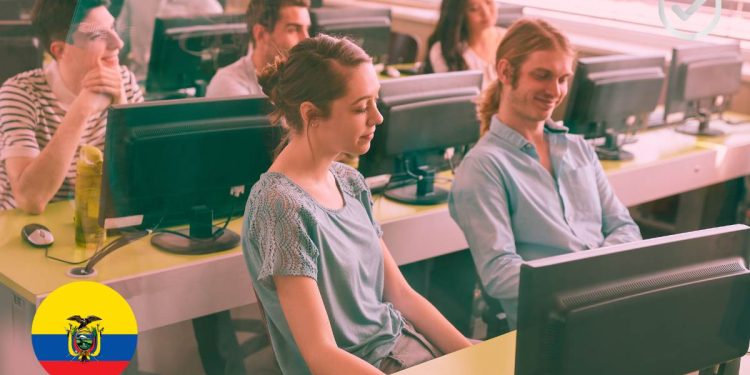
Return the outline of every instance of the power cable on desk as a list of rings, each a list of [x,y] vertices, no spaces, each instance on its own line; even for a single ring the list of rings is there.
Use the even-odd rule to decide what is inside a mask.
[[[49,246],[45,247],[45,257],[49,259],[72,265],[79,265],[88,262],[102,252],[112,251],[110,250],[113,246],[115,249],[144,236],[152,232],[155,229],[148,229],[150,230],[140,231],[124,232],[123,236],[120,237],[101,247],[96,249],[90,257],[80,261],[75,262],[52,256],[48,254]],[[142,232],[146,232],[145,234],[138,236]],[[161,219],[157,225],[157,227],[161,223]],[[124,239],[128,241],[123,241]]]
[[[107,255],[117,249],[152,233],[156,230],[163,221],[163,215],[154,227],[150,229],[124,232],[122,236],[110,242],[110,243],[99,249],[89,258],[88,257],[86,266],[73,268],[67,273],[71,276],[76,277],[84,277],[93,275],[96,271],[92,267]]]

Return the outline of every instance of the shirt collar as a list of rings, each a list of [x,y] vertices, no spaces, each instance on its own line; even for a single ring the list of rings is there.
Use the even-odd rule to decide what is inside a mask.
[[[513,129],[499,120],[496,115],[493,115],[491,120],[490,129],[490,133],[491,133],[515,147],[522,149],[530,144],[526,139]],[[556,123],[548,119],[545,123],[544,132],[547,134],[565,134],[568,132],[568,128],[564,126],[556,124]]]

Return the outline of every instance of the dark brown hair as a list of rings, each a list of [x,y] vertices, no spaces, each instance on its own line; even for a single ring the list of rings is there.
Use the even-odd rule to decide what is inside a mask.
[[[255,42],[252,29],[255,24],[259,24],[271,32],[280,18],[280,14],[281,8],[287,6],[310,7],[310,0],[251,0],[246,11],[246,19],[249,36],[251,42]]]
[[[422,68],[425,74],[434,72],[429,56],[429,52],[435,43],[441,42],[441,53],[450,71],[459,71],[466,70],[468,67],[463,57],[463,53],[464,43],[469,39],[469,33],[466,20],[466,9],[468,2],[467,0],[443,0],[441,4],[440,16],[435,29],[428,39],[427,46],[427,54]]]
[[[321,111],[318,115],[324,118],[329,116],[332,101],[346,95],[347,85],[347,71],[341,68],[352,68],[365,63],[371,63],[371,58],[357,45],[349,39],[333,37],[319,33],[316,37],[303,40],[290,50],[288,57],[277,57],[275,63],[267,65],[259,76],[259,82],[265,94],[269,97],[275,108],[270,117],[273,123],[280,123],[286,131],[302,132],[304,126],[300,110],[301,103],[310,102]],[[279,147],[284,148],[288,140],[288,133]]]
[[[508,61],[511,69],[511,86],[516,89],[522,65],[534,51],[543,51],[558,50],[574,55],[575,53],[568,39],[557,29],[545,21],[538,19],[520,19],[512,24],[503,38],[496,52],[496,61],[498,62],[504,59]],[[478,116],[481,124],[480,133],[485,134],[489,129],[492,116],[498,112],[501,98],[502,84],[498,78],[485,89],[478,103]]]
[[[68,43],[72,43],[71,34],[88,14],[91,9],[101,6],[110,6],[109,0],[36,0],[31,13],[31,19],[42,44],[51,55],[50,46],[53,41],[64,41]]]

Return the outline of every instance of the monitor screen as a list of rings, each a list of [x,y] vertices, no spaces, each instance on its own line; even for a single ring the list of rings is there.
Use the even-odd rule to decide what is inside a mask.
[[[747,352],[750,334],[750,229],[742,224],[664,237],[531,261],[521,265],[515,375],[545,374],[549,375],[626,374],[684,374],[742,357]]]
[[[30,70],[42,67],[43,53],[43,49],[39,40],[36,36],[30,21],[0,21],[0,56],[5,56],[0,64],[0,84],[9,78],[19,73]]]
[[[682,46],[673,48],[666,94],[664,119],[665,123],[682,123],[685,119],[697,116],[702,109],[715,110],[713,101],[715,97],[724,95],[728,96],[738,91],[741,83],[742,60],[738,44],[713,45],[700,45]]]
[[[657,106],[664,80],[664,58],[660,56],[643,56],[618,55],[583,58],[578,61],[573,82],[570,91],[567,109],[564,118],[564,123],[572,133],[582,134],[587,138],[607,138],[605,145],[597,150],[600,158],[617,160],[631,158],[629,154],[619,149],[620,143],[618,136],[624,132],[637,129]]]
[[[391,9],[374,9],[354,7],[348,8],[322,8],[310,9],[311,23],[311,35],[322,33],[338,36],[347,36],[360,46],[372,57],[375,64],[385,63],[387,59],[388,48],[391,30]]]
[[[146,89],[149,93],[174,91],[189,88],[196,88],[196,96],[203,96],[206,86],[217,70],[236,61],[247,53],[249,38],[244,15],[238,14],[224,14],[220,15],[207,15],[188,18],[156,18],[148,70]]]
[[[34,4],[34,0],[0,0],[0,21],[19,20],[26,20],[30,19],[30,13]]]
[[[187,99],[115,106],[110,109],[105,139],[104,166],[100,212],[100,223],[107,229],[134,225],[149,228],[181,224],[191,221],[197,207],[208,207],[215,217],[241,214],[246,195],[253,184],[271,165],[272,153],[280,138],[280,128],[271,125],[267,117],[272,108],[266,97],[244,97],[225,99]]]
[[[446,148],[474,144],[479,139],[479,122],[476,115],[476,99],[481,89],[482,71],[463,71],[457,72],[429,74],[390,80],[381,82],[378,107],[384,118],[383,124],[378,127],[369,152],[360,158],[360,169],[366,177],[383,174],[418,174],[420,169],[434,160],[430,155],[437,156],[440,162]],[[425,204],[438,203],[425,197]],[[414,184],[403,188],[414,190]],[[440,166],[430,165],[433,169]]]

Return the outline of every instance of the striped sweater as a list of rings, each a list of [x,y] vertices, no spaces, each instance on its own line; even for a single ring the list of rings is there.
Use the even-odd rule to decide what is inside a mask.
[[[68,105],[62,102],[55,93],[49,81],[50,73],[48,69],[37,69],[21,73],[7,80],[0,88],[0,210],[12,209],[16,207],[4,161],[14,157],[36,157],[51,140],[66,115]],[[86,125],[79,144],[89,144],[103,150],[107,117],[107,109],[97,115],[91,117]],[[128,103],[143,102],[143,96],[132,73],[122,65],[120,69]],[[65,179],[52,201],[71,199],[74,193],[77,156],[71,162]]]

